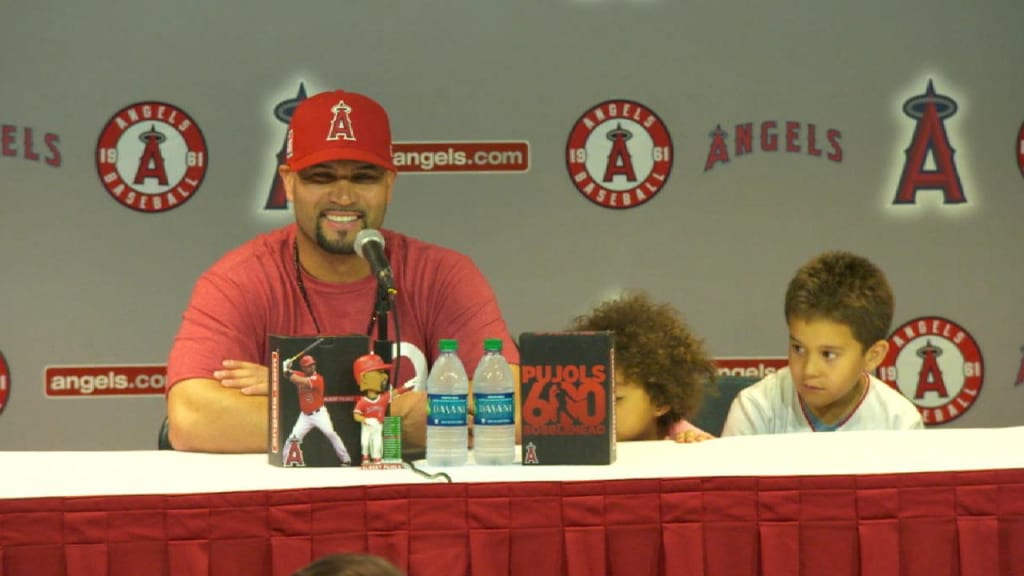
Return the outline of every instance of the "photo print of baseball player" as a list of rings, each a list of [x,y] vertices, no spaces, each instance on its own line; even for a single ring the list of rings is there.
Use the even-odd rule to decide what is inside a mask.
[[[301,450],[301,442],[313,428],[318,428],[328,439],[339,459],[341,466],[351,466],[351,458],[340,436],[336,431],[324,402],[325,381],[323,375],[317,373],[317,361],[311,354],[304,354],[298,359],[299,370],[292,370],[292,359],[285,360],[282,364],[282,370],[286,378],[296,386],[300,408],[300,412],[285,446],[285,454],[290,454],[292,449]]]
[[[381,357],[373,353],[369,353],[357,358],[353,364],[353,374],[363,395],[356,403],[353,413],[354,419],[361,424],[361,448],[363,465],[380,463],[382,459],[383,443],[383,424],[392,395],[387,389],[390,378],[391,365],[385,363]],[[396,397],[413,388],[414,384],[409,384],[394,391]]]

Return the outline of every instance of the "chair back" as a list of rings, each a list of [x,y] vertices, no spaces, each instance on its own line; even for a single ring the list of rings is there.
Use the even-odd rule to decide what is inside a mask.
[[[172,450],[174,449],[170,442],[168,434],[168,420],[165,416],[161,425],[158,435],[158,450]]]
[[[707,385],[702,406],[695,417],[690,420],[692,424],[715,436],[720,436],[733,399],[742,390],[758,381],[759,377],[753,377],[726,375],[721,375],[713,382]]]

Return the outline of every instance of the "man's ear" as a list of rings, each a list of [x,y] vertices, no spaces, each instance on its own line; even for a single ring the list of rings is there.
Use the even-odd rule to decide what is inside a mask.
[[[386,202],[388,205],[391,203],[393,191],[394,182],[397,176],[396,172],[388,171],[387,172],[385,177],[387,182],[386,186],[387,186]]]
[[[670,409],[668,405],[662,405],[657,408],[655,412],[656,417],[660,417],[667,413]]]
[[[278,167],[278,172],[285,190],[287,199],[291,203],[293,200],[294,189],[293,188],[293,181],[291,177],[294,173],[287,164],[283,164]]]
[[[865,354],[866,371],[873,372],[881,363],[885,358],[889,349],[889,342],[886,340],[878,340],[870,347],[869,347]]]

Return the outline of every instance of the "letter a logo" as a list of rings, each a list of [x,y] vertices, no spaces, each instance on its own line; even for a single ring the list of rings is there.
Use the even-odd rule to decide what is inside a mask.
[[[633,183],[637,180],[631,156],[626,142],[632,138],[632,133],[624,128],[619,124],[616,128],[608,132],[606,136],[612,143],[603,179],[605,183],[612,182],[615,176],[620,175],[625,176],[627,182]]]
[[[277,166],[285,163],[288,155],[291,132],[286,129],[282,144],[276,156],[270,190],[264,208],[266,210],[280,210],[287,209],[288,203],[283,183],[277,171]],[[275,118],[286,126],[290,125],[291,118],[297,105],[307,97],[304,85],[301,81],[296,97],[280,101],[273,109],[273,114]]]
[[[159,185],[166,186],[168,182],[164,159],[161,153],[160,144],[166,140],[165,135],[152,126],[149,130],[139,136],[139,140],[145,145],[133,183],[137,185],[143,184],[147,178],[156,178]]]
[[[284,466],[291,467],[304,467],[304,456],[299,442],[292,440],[288,440],[285,455]]]
[[[894,204],[915,204],[917,191],[923,189],[943,191],[943,204],[961,204],[967,202],[954,159],[955,152],[950,144],[943,120],[955,114],[958,108],[956,102],[949,97],[935,93],[931,79],[929,80],[926,93],[909,99],[904,103],[903,110],[906,115],[917,120],[915,131],[910,145],[905,154],[906,158]],[[934,162],[934,169],[924,168],[930,153]]]
[[[942,372],[938,364],[937,359],[942,353],[942,349],[932,345],[929,340],[926,345],[917,350],[917,355],[922,358],[922,365],[918,377],[918,383],[914,397],[917,401],[925,397],[926,392],[936,392],[940,398],[947,399],[949,395],[944,382]]]
[[[720,123],[709,135],[712,139],[704,170],[706,172],[713,168],[717,163],[728,163],[730,160],[726,141],[728,134],[722,129]]]
[[[353,131],[349,114],[351,107],[345,104],[344,101],[339,101],[332,109],[334,116],[326,139],[329,141],[341,140],[341,139],[354,141],[356,138]]]
[[[539,460],[537,456],[535,443],[529,442],[526,447],[525,454],[523,458],[523,464],[539,464]]]

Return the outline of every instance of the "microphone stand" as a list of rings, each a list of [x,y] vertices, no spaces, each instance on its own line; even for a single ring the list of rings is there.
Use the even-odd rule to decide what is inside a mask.
[[[392,351],[393,343],[389,338],[389,314],[392,309],[395,291],[389,291],[382,282],[378,282],[377,295],[373,314],[368,327],[368,336],[372,336],[374,320],[377,324],[377,337],[373,340],[372,351],[387,364],[392,365],[388,386],[391,391],[398,389],[399,362],[392,363],[394,355]],[[399,420],[391,415],[391,405],[392,395],[385,410],[385,426],[392,426],[397,429],[396,443],[394,448],[397,452],[389,457],[402,461],[401,433],[401,425]],[[400,336],[397,315],[396,317],[395,334]],[[385,466],[389,458],[388,453],[385,449]]]
[[[371,332],[374,319],[377,323],[377,337],[374,341],[373,346],[373,352],[384,360],[385,363],[390,364],[392,360],[392,346],[393,342],[388,339],[388,333],[389,315],[393,302],[391,294],[382,283],[378,283],[377,296],[373,315],[371,318]]]

